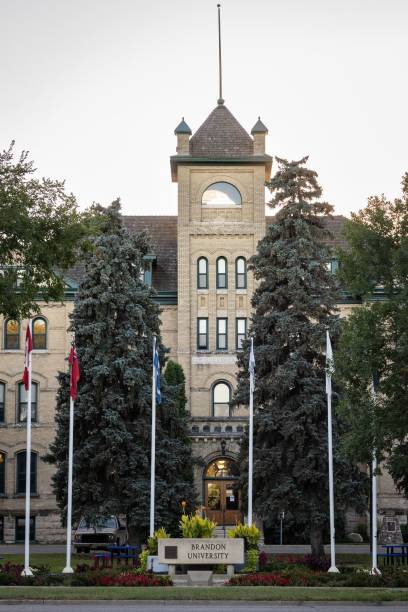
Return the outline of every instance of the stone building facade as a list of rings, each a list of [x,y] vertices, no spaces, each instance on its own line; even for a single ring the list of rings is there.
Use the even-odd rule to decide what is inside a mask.
[[[184,120],[176,127],[177,148],[170,160],[172,180],[178,183],[178,216],[124,216],[124,223],[130,232],[149,231],[154,251],[146,262],[145,281],[155,287],[162,310],[161,316],[163,341],[170,349],[170,357],[180,363],[184,369],[194,453],[203,459],[203,466],[196,469],[196,485],[200,503],[206,513],[220,525],[233,524],[244,515],[239,492],[236,486],[236,462],[240,439],[247,424],[247,411],[244,406],[232,412],[228,404],[235,385],[236,352],[248,328],[251,296],[254,286],[253,277],[245,266],[264,234],[266,225],[264,184],[271,176],[272,159],[265,151],[266,128],[259,119],[249,135],[221,101],[194,135]],[[51,487],[52,467],[41,460],[54,437],[54,418],[57,373],[66,369],[70,338],[67,330],[75,293],[85,270],[79,265],[66,275],[66,297],[63,303],[41,304],[37,348],[33,353],[33,379],[37,392],[36,420],[33,424],[32,449],[36,457],[31,506],[34,539],[41,542],[63,541],[64,536]],[[0,541],[13,542],[24,538],[24,464],[21,453],[25,451],[24,396],[20,388],[24,356],[25,320],[19,327],[0,319],[1,338],[0,351]],[[397,510],[406,517],[407,503],[397,495],[391,479],[386,474],[379,479],[380,506]],[[334,246],[342,244],[341,234],[344,218],[337,216],[329,220]],[[343,317],[356,304],[345,294],[340,307]]]

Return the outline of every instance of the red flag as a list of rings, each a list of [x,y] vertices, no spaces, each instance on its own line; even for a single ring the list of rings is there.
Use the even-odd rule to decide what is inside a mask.
[[[70,382],[70,395],[73,400],[77,400],[77,386],[80,375],[79,364],[76,349],[75,343],[72,343],[71,349],[69,357],[69,364],[71,365]]]
[[[26,332],[25,349],[24,366],[23,383],[24,381],[25,390],[28,391],[29,389],[29,376],[30,358],[30,354],[32,351],[32,339],[30,327],[30,324],[28,324]]]

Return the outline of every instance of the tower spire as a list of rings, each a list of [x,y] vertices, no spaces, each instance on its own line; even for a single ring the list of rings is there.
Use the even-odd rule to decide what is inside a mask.
[[[219,62],[219,95],[218,104],[220,105],[224,104],[224,100],[222,97],[222,66],[221,43],[221,18],[220,13],[221,5],[217,3],[218,15],[218,40]]]

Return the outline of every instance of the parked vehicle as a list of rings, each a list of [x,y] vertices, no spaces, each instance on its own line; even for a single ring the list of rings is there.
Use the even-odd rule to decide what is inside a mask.
[[[81,519],[73,537],[73,543],[77,553],[84,552],[90,552],[91,549],[103,549],[110,545],[114,545],[123,546],[127,544],[128,540],[128,532],[126,526],[121,524],[117,516],[112,515],[110,516],[102,516],[93,521],[88,521],[84,518]]]

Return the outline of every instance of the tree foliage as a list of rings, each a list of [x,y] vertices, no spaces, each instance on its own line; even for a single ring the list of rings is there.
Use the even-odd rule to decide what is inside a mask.
[[[338,366],[338,377],[344,389],[343,412],[350,425],[344,444],[351,457],[358,461],[369,461],[375,448],[380,459],[384,459],[398,487],[408,496],[408,410],[408,172],[402,180],[402,197],[390,202],[384,195],[369,197],[367,207],[352,216],[345,229],[349,249],[340,253],[340,277],[347,289],[361,298],[362,305],[354,309],[351,315],[344,323],[344,328],[336,359]],[[372,395],[373,376],[379,379],[375,402]]]
[[[159,308],[154,301],[155,292],[141,281],[143,258],[150,250],[149,238],[143,233],[132,236],[122,227],[119,202],[114,202],[107,211],[107,222],[87,258],[85,277],[80,285],[71,320],[71,328],[75,335],[81,373],[75,410],[73,501],[74,515],[125,514],[132,538],[142,540],[147,533],[149,524],[152,372],[152,342],[155,334],[161,363],[164,368],[166,350],[161,341],[159,322]],[[170,531],[177,529],[183,499],[193,508],[195,499],[191,468],[192,461],[185,414],[181,414],[177,404],[181,386],[171,387],[162,376],[162,403],[157,406],[156,437],[156,525],[164,526]],[[47,459],[58,466],[53,482],[58,504],[64,513],[66,504],[67,431],[68,405],[67,376],[61,374],[56,417],[57,434]]]
[[[44,178],[40,180],[33,177],[35,170],[33,164],[28,157],[28,152],[22,152],[18,159],[14,159],[14,141],[8,150],[0,152],[0,314],[17,320],[38,311],[37,297],[49,301],[61,299],[64,292],[63,271],[72,266],[78,255],[79,246],[92,230],[92,221],[95,209],[84,213],[79,212],[75,197],[71,194],[66,194],[63,182]]]
[[[276,521],[280,511],[285,510],[287,522],[295,522],[309,533],[314,554],[322,554],[322,534],[328,518],[327,408],[325,390],[325,335],[328,328],[333,340],[338,338],[339,323],[335,305],[338,298],[338,284],[328,269],[331,253],[325,242],[329,236],[324,220],[332,212],[332,206],[319,200],[322,193],[317,181],[317,173],[305,167],[306,158],[294,162],[278,159],[279,169],[268,185],[273,197],[269,205],[279,210],[258,246],[257,254],[252,257],[250,266],[258,283],[252,298],[253,313],[250,331],[254,339],[256,370],[254,435],[254,510],[266,524]],[[358,470],[345,462],[336,451],[335,474],[338,510],[354,504],[361,507],[363,503],[361,480]],[[236,402],[248,403],[248,358],[249,344],[248,340],[238,358],[239,369]],[[242,446],[242,465],[247,469],[247,443]]]

